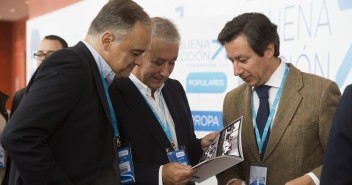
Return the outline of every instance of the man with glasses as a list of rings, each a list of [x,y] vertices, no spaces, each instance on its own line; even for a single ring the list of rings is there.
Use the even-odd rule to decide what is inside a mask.
[[[50,55],[54,52],[58,50],[63,48],[67,48],[68,46],[67,42],[62,38],[56,35],[46,35],[41,42],[40,41],[38,52],[34,53],[34,57],[37,61],[37,67]],[[11,111],[11,116],[12,116],[20,102],[23,96],[23,95],[25,88],[22,88],[15,93],[12,104]]]
[[[45,36],[43,40],[40,43],[38,51],[35,54],[34,52],[34,56],[37,61],[37,66],[38,66],[47,58],[54,52],[58,50],[63,48],[67,48],[68,46],[67,42],[62,38],[56,35],[47,35],[49,36]]]

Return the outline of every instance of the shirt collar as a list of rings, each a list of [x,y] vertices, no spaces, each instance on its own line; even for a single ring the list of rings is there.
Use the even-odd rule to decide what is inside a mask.
[[[137,78],[135,75],[131,73],[129,77],[136,86],[144,96],[147,96],[152,97],[151,94],[151,89]],[[164,86],[164,84],[162,84],[162,86],[155,91],[154,95],[155,99],[156,99],[161,96],[161,91]]]
[[[280,88],[281,82],[284,75],[285,67],[286,63],[281,60],[280,63],[280,64],[273,74],[271,76],[269,79],[264,85],[266,85],[276,88]],[[255,87],[253,85],[252,90],[253,92]]]
[[[110,66],[109,66],[105,60],[96,50],[92,45],[87,42],[87,41],[84,40],[82,41],[90,51],[92,53],[93,57],[95,60],[97,64],[99,70],[101,74],[104,78],[106,78],[112,70]],[[115,77],[115,73],[114,73],[108,77],[113,79]]]
[[[270,78],[265,84],[266,85],[268,85],[272,87],[280,88],[280,86],[282,81],[283,75],[284,77],[285,66],[285,62],[281,61],[280,64],[273,74],[272,74]]]

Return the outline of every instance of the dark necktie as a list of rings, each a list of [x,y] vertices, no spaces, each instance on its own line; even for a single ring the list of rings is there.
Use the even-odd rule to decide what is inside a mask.
[[[259,107],[257,113],[256,121],[259,132],[261,137],[262,137],[265,126],[266,123],[270,112],[269,104],[268,100],[269,96],[268,92],[271,87],[272,86],[263,85],[262,86],[258,86],[254,88],[259,98]],[[270,128],[269,128],[265,141],[262,148],[261,157],[263,156],[267,143],[270,132]]]

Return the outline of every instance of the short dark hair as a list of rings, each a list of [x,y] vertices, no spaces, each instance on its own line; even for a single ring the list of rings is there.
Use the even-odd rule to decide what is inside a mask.
[[[48,35],[44,37],[44,39],[49,40],[54,40],[59,41],[62,47],[63,48],[67,48],[68,46],[67,42],[62,38],[56,35]]]
[[[222,45],[236,38],[240,35],[244,35],[253,51],[257,54],[262,57],[269,43],[273,43],[275,50],[274,56],[277,57],[280,55],[280,41],[279,36],[277,32],[277,26],[270,21],[264,14],[258,13],[252,12],[254,13],[245,13],[238,16],[232,19],[231,21],[227,22],[225,26],[221,31],[218,36],[218,40],[220,43]]]
[[[152,23],[149,16],[143,9],[140,5],[131,0],[110,0],[103,7],[98,14],[94,19],[91,24],[88,31],[88,35],[96,36],[106,31],[110,31],[116,34],[117,40],[120,40],[131,31],[136,22],[141,22],[145,27],[152,28]]]

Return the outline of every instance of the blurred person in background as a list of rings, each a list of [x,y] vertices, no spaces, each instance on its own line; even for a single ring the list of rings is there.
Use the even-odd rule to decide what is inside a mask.
[[[67,48],[68,46],[67,42],[62,38],[56,35],[46,35],[40,42],[38,51],[34,54],[34,59],[35,57],[37,63],[37,67],[48,57],[53,53],[58,50],[63,48]],[[11,116],[13,115],[22,98],[25,91],[25,87],[15,92],[15,94],[12,103],[11,112]]]
[[[62,38],[56,35],[46,35],[43,40],[41,40],[38,51],[35,54],[34,52],[34,56],[37,61],[37,66],[38,66],[47,58],[54,52],[58,50],[63,48],[67,48],[68,46],[67,42]]]

